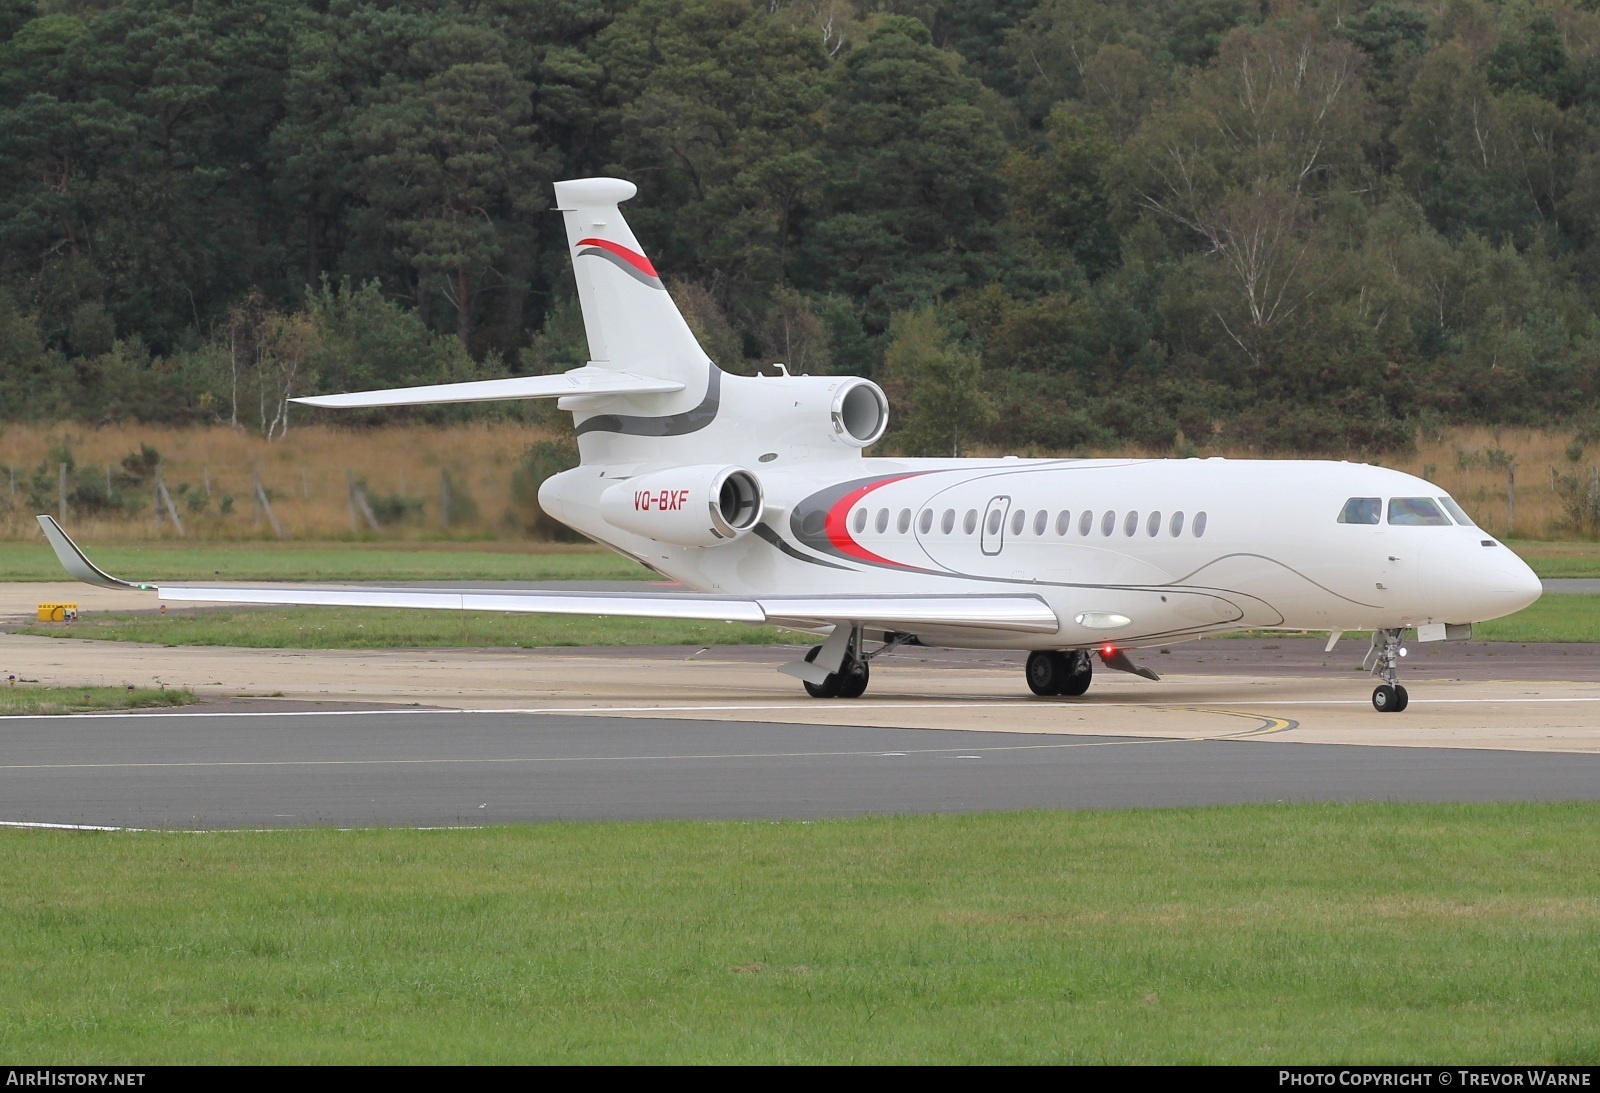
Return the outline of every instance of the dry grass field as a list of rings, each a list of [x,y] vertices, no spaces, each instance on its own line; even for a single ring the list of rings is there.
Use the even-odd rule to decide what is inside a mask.
[[[34,495],[50,498],[44,512],[57,510],[59,452],[69,450],[75,463],[70,482],[118,472],[124,459],[148,446],[160,454],[163,475],[189,539],[272,538],[270,523],[252,497],[257,473],[286,538],[337,539],[376,534],[350,501],[350,482],[359,482],[383,522],[383,538],[516,538],[526,535],[526,503],[514,497],[512,477],[529,446],[555,434],[525,424],[498,422],[440,427],[343,428],[321,425],[292,429],[287,437],[268,442],[252,432],[220,426],[188,429],[133,425],[11,425],[0,429],[0,539],[36,536],[28,485],[38,478]],[[1414,454],[1378,461],[1429,479],[1453,494],[1484,527],[1501,536],[1538,539],[1593,538],[1593,529],[1574,528],[1557,484],[1564,478],[1583,495],[1600,491],[1600,445],[1584,449],[1566,432],[1458,427],[1419,440]],[[89,511],[68,505],[72,527],[90,541],[176,538],[170,519],[157,520],[152,487],[124,488],[134,511]],[[448,472],[455,499],[448,527],[441,519],[442,476]],[[1203,455],[1242,454],[1208,447]],[[1132,449],[1108,454],[1145,454]]]
[[[68,480],[119,474],[123,459],[148,446],[159,452],[163,476],[188,538],[213,539],[273,538],[270,522],[254,499],[254,477],[257,473],[285,538],[334,539],[373,534],[363,515],[351,505],[350,482],[362,484],[370,505],[384,521],[383,537],[493,537],[521,535],[524,514],[512,497],[512,477],[529,445],[547,436],[525,425],[496,423],[436,427],[370,428],[304,427],[270,442],[245,429],[114,425],[105,427],[13,425],[0,430],[0,538],[30,538],[37,535],[27,485],[42,467],[49,501],[42,511],[57,512],[59,451],[69,449],[76,465]],[[136,511],[82,511],[69,504],[68,515],[74,531],[90,541],[168,539],[179,534],[168,519],[157,520],[153,487],[118,488],[132,495]],[[439,519],[443,476],[447,471],[454,500],[449,528]]]

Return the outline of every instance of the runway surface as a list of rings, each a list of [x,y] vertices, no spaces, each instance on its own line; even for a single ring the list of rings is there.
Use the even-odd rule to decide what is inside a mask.
[[[7,824],[189,829],[315,825],[451,825],[595,819],[785,819],[884,813],[1191,805],[1270,801],[1488,801],[1600,799],[1600,756],[1439,748],[1376,748],[1344,745],[1260,746],[1261,735],[1293,732],[1293,723],[1265,716],[1242,719],[1229,736],[1210,739],[1084,736],[548,714],[417,711],[346,713],[186,714],[6,719],[0,767],[0,820]]]

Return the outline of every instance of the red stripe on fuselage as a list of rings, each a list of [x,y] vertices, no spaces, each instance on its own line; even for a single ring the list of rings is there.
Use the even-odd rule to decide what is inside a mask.
[[[911,473],[886,478],[861,487],[842,497],[827,513],[825,524],[825,534],[832,545],[843,554],[862,561],[896,568],[913,569],[919,568],[880,556],[857,543],[850,534],[847,524],[850,509],[874,490],[918,475]]]
[[[630,249],[608,240],[597,238],[584,238],[577,243],[577,247],[592,246],[601,248],[619,257],[650,277],[659,278],[659,275],[647,257]]]

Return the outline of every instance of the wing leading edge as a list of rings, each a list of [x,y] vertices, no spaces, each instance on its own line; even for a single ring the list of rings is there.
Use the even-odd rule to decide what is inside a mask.
[[[51,517],[40,515],[39,521],[64,568],[76,579],[99,587],[148,590],[171,602],[242,603],[285,605],[374,607],[655,618],[811,627],[844,623],[905,632],[930,627],[1050,634],[1059,632],[1059,620],[1042,598],[1034,594],[742,596],[689,593],[632,593],[531,590],[487,590],[360,586],[147,584],[119,580],[95,566]]]

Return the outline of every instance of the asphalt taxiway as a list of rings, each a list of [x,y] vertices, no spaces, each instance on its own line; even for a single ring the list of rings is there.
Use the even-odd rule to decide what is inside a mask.
[[[1368,702],[1372,682],[1357,669],[1366,643],[1350,641],[1327,653],[1317,639],[1203,641],[1140,654],[1165,677],[1157,683],[1101,669],[1084,699],[1038,699],[1024,688],[1019,654],[903,649],[878,659],[864,699],[817,702],[773,669],[798,651],[779,647],[318,651],[170,648],[0,634],[0,671],[42,684],[161,683],[195,689],[202,705],[168,713],[0,720],[0,824],[179,828],[393,824],[422,826],[606,818],[801,818],[866,813],[1179,805],[1258,801],[1453,800],[1457,801],[1600,799],[1600,647],[1466,643],[1414,644],[1403,675],[1413,698],[1405,713],[1378,715]]]

